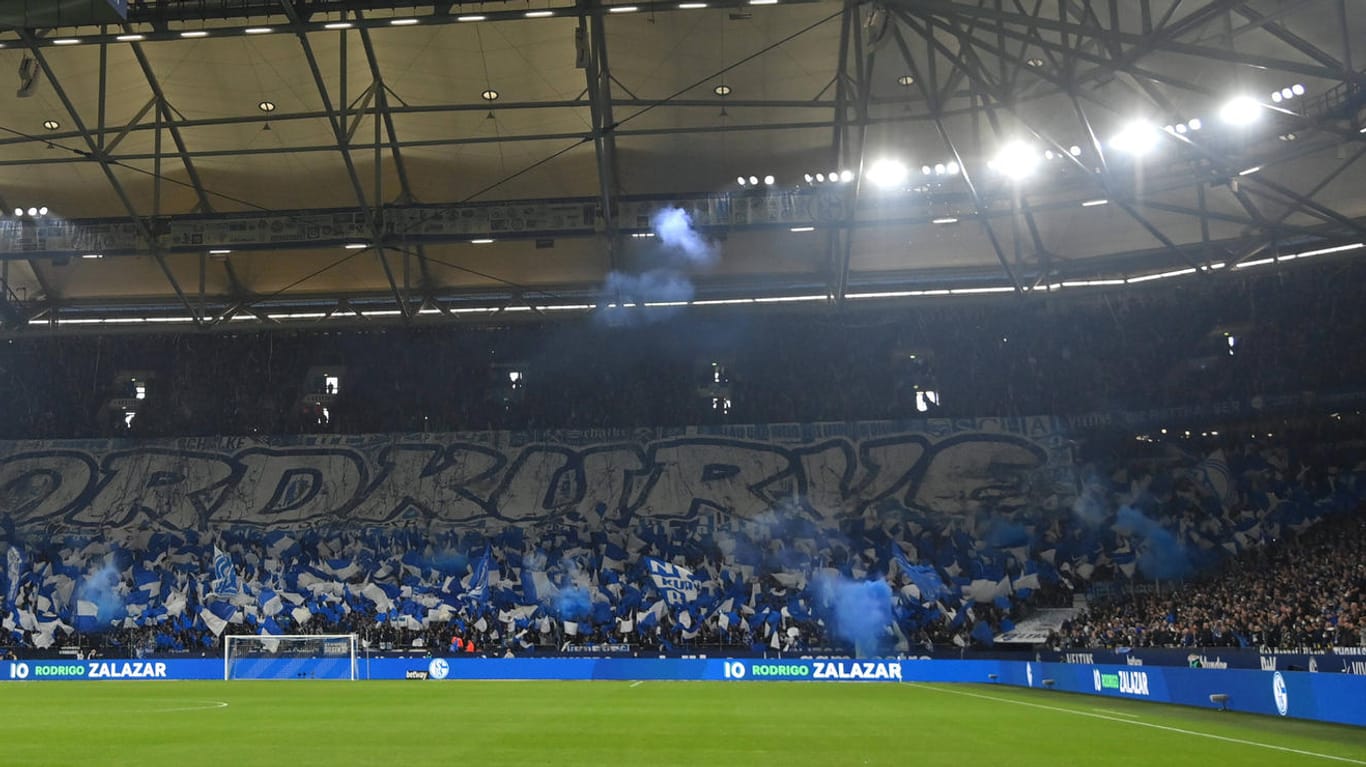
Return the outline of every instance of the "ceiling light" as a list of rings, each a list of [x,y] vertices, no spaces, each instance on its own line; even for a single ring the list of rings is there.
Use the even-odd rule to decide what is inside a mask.
[[[494,101],[498,99],[500,95],[495,89],[490,88],[481,92],[480,96],[483,100],[490,101]]]
[[[763,180],[764,185],[773,185],[775,182],[775,177],[772,175],[766,175]]]
[[[25,211],[21,208],[14,208],[14,215],[17,217],[23,216]]]
[[[1183,123],[1175,125],[1175,133],[1183,135],[1188,132],[1188,127]]]
[[[854,174],[852,170],[847,169],[840,172],[840,181],[843,183],[847,183],[851,182],[854,178]]]
[[[471,239],[471,244],[490,244],[494,243],[494,240],[490,238]]]
[[[737,184],[741,186],[745,186],[747,182],[746,178],[743,176],[737,176]]]
[[[901,86],[908,87],[914,84],[915,80],[914,76],[909,74],[904,74],[897,78],[897,83]]]
[[[634,12],[638,10],[637,6],[628,5],[624,6],[613,6],[608,9],[610,13],[621,13]]]
[[[84,254],[80,257],[87,260],[102,259],[103,255],[99,253],[90,253],[88,254]]]
[[[779,0],[749,0],[749,5],[774,5],[778,4]]]
[[[60,38],[58,39],[53,39],[51,42],[52,45],[69,45],[78,44],[82,42],[79,38]]]
[[[756,185],[759,183],[759,179],[755,176],[752,175],[748,177],[748,183],[751,185]]]
[[[1150,123],[1142,120],[1137,120],[1125,126],[1121,131],[1111,138],[1110,145],[1115,150],[1137,157],[1144,156],[1155,148],[1161,137],[1161,132]]]
[[[1054,160],[1057,156],[1051,149],[1049,150],[1045,150],[1044,155],[1045,159],[1050,160]]]
[[[1091,207],[1102,206],[1108,204],[1108,200],[1104,199],[1094,199],[1082,203],[1082,207]]]
[[[724,97],[730,95],[732,91],[731,87],[723,83],[718,85],[713,88],[713,92],[718,96]]]
[[[226,255],[232,252],[230,249],[212,249],[208,251],[210,255]]]
[[[141,34],[125,34],[116,36],[116,41],[123,42],[136,42],[144,40],[145,36]]]
[[[1291,88],[1287,87],[1278,92],[1282,99],[1287,100],[1293,99],[1296,94],[1294,92]]]
[[[1198,118],[1194,118],[1187,122],[1189,129],[1193,131],[1199,131],[1203,126],[1202,121]]]
[[[960,220],[955,217],[942,217],[940,218],[936,218],[932,220],[932,223],[937,224],[949,224],[956,223]]]
[[[55,131],[60,128],[60,124],[57,120],[49,119],[44,121],[42,125],[46,129],[50,131]]]
[[[1282,92],[1273,92],[1271,95],[1271,100],[1275,103],[1279,103],[1285,98],[1282,94]]]
[[[1225,103],[1221,108],[1219,114],[1222,121],[1233,126],[1245,126],[1254,123],[1261,116],[1262,106],[1259,102],[1248,96],[1238,96]]]
[[[457,22],[473,22],[484,21],[487,17],[484,15],[466,15],[462,16],[457,16]]]
[[[997,172],[1015,180],[1021,180],[1032,174],[1036,169],[1040,161],[1040,155],[1034,148],[1021,141],[1014,141],[1007,144],[998,152],[993,161],[993,166]]]
[[[554,11],[548,10],[540,10],[538,11],[529,11],[525,13],[525,18],[539,18],[550,17],[554,15]]]
[[[1046,62],[1042,58],[1036,57],[1032,57],[1027,60],[1026,63],[1030,68],[1042,68]]]
[[[1284,134],[1278,137],[1281,141],[1287,142],[1291,142],[1295,141],[1298,137],[1296,133],[1291,132],[1291,133]]]
[[[48,207],[44,206],[40,206],[38,210],[38,215],[42,216],[46,216],[49,211]]]
[[[1293,85],[1290,89],[1295,96],[1301,96],[1306,93],[1306,89],[1304,85],[1298,83]]]
[[[794,233],[803,233],[815,231],[813,226],[800,226],[790,228],[790,231]]]
[[[244,34],[251,35],[268,34],[273,32],[273,28],[267,27],[251,27],[244,30]]]
[[[934,171],[935,175],[942,175],[946,172],[946,167],[943,163],[939,163],[934,166]]]
[[[815,174],[815,178],[817,183],[824,183],[826,179],[824,173],[819,172]]]
[[[1068,150],[1071,155],[1075,157],[1079,157],[1082,152],[1081,147],[1076,145],[1072,145]]]
[[[331,30],[342,30],[351,28],[353,26],[351,22],[339,21],[341,22],[332,22],[324,24],[324,29]]]
[[[814,183],[814,176],[807,172],[804,176],[804,180],[809,184]]]
[[[1255,166],[1239,172],[1238,175],[1241,176],[1247,176],[1258,172],[1263,168],[1260,166]]]
[[[867,179],[877,186],[887,189],[896,187],[904,183],[909,173],[907,166],[901,161],[890,158],[882,158],[873,162],[866,174]]]
[[[415,18],[401,18],[399,19],[393,19],[389,21],[390,25],[399,26],[415,25],[419,23],[419,20]]]
[[[258,110],[269,113],[275,111],[277,105],[273,102],[268,100],[261,100],[257,105]]]
[[[365,243],[348,243],[344,245],[344,249],[353,250],[357,250],[366,248],[369,246]]]
[[[32,217],[38,215],[38,209],[35,207],[31,207],[26,210],[28,216]]]
[[[181,32],[180,35],[183,38],[200,38],[209,36],[209,32],[204,30],[190,30]]]
[[[951,161],[946,164],[946,173],[951,176],[955,176],[958,175],[961,169],[957,162]]]
[[[686,10],[691,9],[702,9],[708,7],[706,3],[696,2],[691,2],[687,3],[680,3],[677,8]]]

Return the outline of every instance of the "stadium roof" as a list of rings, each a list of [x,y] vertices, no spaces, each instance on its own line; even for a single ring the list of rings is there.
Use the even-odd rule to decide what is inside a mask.
[[[833,302],[869,295],[1048,290],[1226,270],[1276,257],[1352,246],[1366,239],[1366,188],[1361,175],[1366,14],[1353,0],[996,0],[892,0],[879,4],[778,0],[604,3],[594,0],[401,5],[371,0],[230,0],[131,2],[124,22],[100,0],[51,4],[2,0],[0,69],[19,72],[19,91],[0,93],[0,244],[9,293],[0,304],[8,331],[104,329],[136,322],[224,327],[336,320],[432,321],[493,311],[591,311],[596,304],[753,299]],[[611,273],[644,274],[667,261],[649,218],[665,205],[678,205],[719,248],[718,259],[679,266],[692,284],[685,296],[656,289],[671,277],[603,295]],[[1248,96],[1241,116],[1226,102]]]

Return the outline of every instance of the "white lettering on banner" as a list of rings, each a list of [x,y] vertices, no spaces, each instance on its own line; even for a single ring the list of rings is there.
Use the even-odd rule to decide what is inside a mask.
[[[1149,696],[1148,678],[1146,672],[1119,671],[1119,691],[1123,693],[1142,696]]]
[[[874,662],[814,661],[813,679],[838,679],[843,680],[866,679],[902,680],[902,669],[899,662]]]
[[[1064,662],[1071,664],[1079,664],[1090,665],[1095,663],[1094,656],[1092,653],[1064,653]]]
[[[1071,487],[1072,455],[1054,419],[965,420],[958,421],[866,422],[773,430],[766,426],[712,427],[682,437],[667,429],[624,430],[588,435],[582,432],[504,432],[311,438],[288,442],[235,438],[165,440],[131,447],[117,441],[0,442],[0,488],[6,488],[5,510],[18,528],[36,530],[53,524],[78,531],[145,523],[168,529],[199,529],[241,524],[277,529],[306,528],[333,521],[380,524],[420,518],[451,526],[479,526],[492,518],[528,524],[597,509],[658,521],[691,521],[717,512],[747,519],[794,495],[812,499],[809,512],[855,515],[888,497],[913,508],[948,514],[977,510],[980,490],[990,490],[991,506],[1004,511],[1036,504]]]
[[[88,677],[92,679],[107,678],[119,679],[126,678],[166,678],[166,662],[92,662],[90,666]]]
[[[1276,656],[1269,656],[1263,655],[1258,657],[1261,670],[1268,671],[1276,671]]]
[[[26,679],[29,675],[29,666],[25,663],[13,663],[10,668],[10,679]]]
[[[724,664],[724,674],[726,679],[743,679],[746,674],[746,669],[745,664],[741,661],[729,661]]]
[[[1131,666],[1144,666],[1144,661],[1140,658],[1130,655],[1126,657],[1126,665]]]

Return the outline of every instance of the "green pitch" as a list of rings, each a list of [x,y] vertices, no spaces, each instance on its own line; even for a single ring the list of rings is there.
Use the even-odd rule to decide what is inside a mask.
[[[178,767],[212,765],[300,767],[409,767],[415,765],[689,766],[844,767],[871,765],[921,766],[1122,765],[1173,767],[1184,765],[1366,765],[1366,729],[999,687],[892,684],[589,682],[60,682],[0,684],[0,765]]]

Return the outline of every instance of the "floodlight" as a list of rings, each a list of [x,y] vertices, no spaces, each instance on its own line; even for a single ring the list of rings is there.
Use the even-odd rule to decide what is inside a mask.
[[[771,185],[775,183],[775,177],[772,175],[766,175],[763,180],[764,185]]]
[[[1225,103],[1220,110],[1220,117],[1223,122],[1235,126],[1247,126],[1257,121],[1261,117],[1262,105],[1255,99],[1248,96],[1238,96]]]
[[[905,183],[909,172],[907,166],[901,161],[890,158],[882,158],[872,163],[866,175],[869,181],[877,186],[890,189]]]
[[[1156,147],[1161,136],[1161,132],[1151,123],[1141,120],[1137,120],[1126,125],[1121,131],[1111,138],[1110,145],[1115,150],[1137,157],[1144,156]]]
[[[1032,174],[1037,168],[1040,162],[1041,155],[1032,147],[1022,141],[1012,141],[1004,146],[996,155],[993,161],[993,166],[996,171],[1014,180],[1021,180]]]

